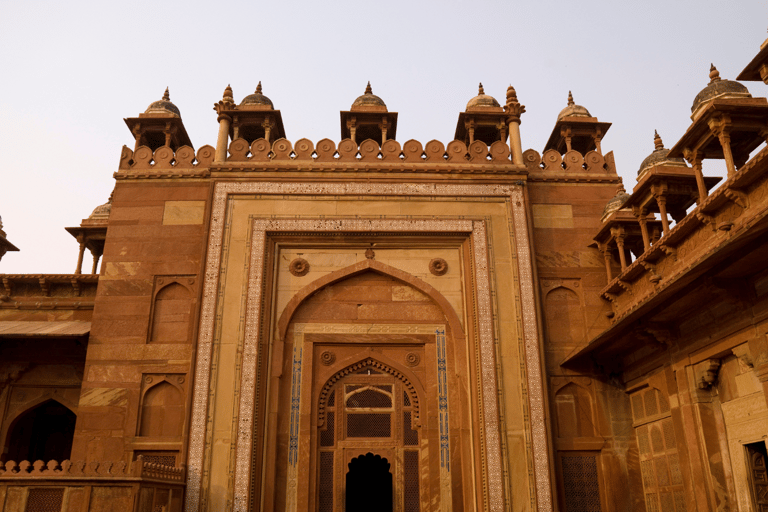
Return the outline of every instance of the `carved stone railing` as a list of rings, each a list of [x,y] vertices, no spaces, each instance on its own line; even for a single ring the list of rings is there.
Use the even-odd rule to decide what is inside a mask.
[[[315,144],[307,139],[301,139],[293,144],[285,139],[279,139],[270,145],[265,139],[259,139],[250,144],[245,139],[234,139],[229,146],[229,154],[225,162],[214,163],[214,147],[204,145],[195,154],[193,149],[185,146],[174,151],[165,145],[153,151],[143,145],[134,152],[124,145],[117,177],[162,171],[165,176],[207,176],[212,167],[217,171],[231,169],[259,170],[267,164],[273,168],[294,168],[305,171],[308,167],[331,171],[335,167],[380,167],[393,172],[413,172],[408,164],[413,164],[421,172],[508,172],[513,169],[509,146],[501,141],[494,142],[490,147],[482,141],[475,141],[468,147],[463,141],[455,140],[446,145],[434,139],[425,145],[415,140],[410,140],[401,145],[397,140],[388,140],[380,147],[378,143],[369,139],[357,144],[349,138],[337,144],[329,139],[324,139]]]
[[[28,461],[0,463],[0,479],[9,478],[19,479],[34,478],[116,478],[120,479],[131,478],[137,478],[183,484],[186,470],[182,467],[165,466],[160,464],[145,462],[140,457],[130,465],[123,461],[113,462],[90,462],[65,460],[60,463],[58,461],[52,460],[46,463],[40,460],[33,462]]]
[[[617,173],[614,160],[613,152],[603,155],[596,151],[591,151],[583,155],[574,149],[562,155],[555,149],[546,150],[541,156],[536,150],[530,149],[523,153],[523,160],[531,178],[544,180],[551,179],[564,180],[584,178],[603,178],[611,180],[617,180]]]
[[[20,275],[0,274],[0,309],[93,309],[99,275],[93,274],[24,274]]]
[[[612,304],[613,314],[612,322],[617,322],[653,298],[731,241],[743,234],[757,222],[768,215],[768,148],[765,148],[724,182],[699,205],[690,212],[608,284],[600,293],[601,297]]]

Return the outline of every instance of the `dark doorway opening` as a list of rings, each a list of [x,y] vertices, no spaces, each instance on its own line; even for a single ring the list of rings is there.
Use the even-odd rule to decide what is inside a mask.
[[[346,476],[346,512],[393,512],[392,476],[390,469],[390,464],[387,459],[369,452],[352,460],[348,465],[349,471]]]
[[[53,460],[60,462],[70,458],[76,420],[76,415],[66,407],[53,400],[49,400],[28,411],[18,418],[10,430],[8,437],[8,453],[5,459],[17,461],[28,460],[32,462],[39,460],[46,462]]]

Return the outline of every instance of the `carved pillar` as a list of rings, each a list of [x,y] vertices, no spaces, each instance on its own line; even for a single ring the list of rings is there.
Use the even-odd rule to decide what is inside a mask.
[[[736,170],[734,160],[732,153],[730,142],[730,136],[725,130],[721,130],[718,136],[720,142],[723,149],[724,157],[726,162],[727,168],[727,173],[728,177],[732,176]]]
[[[165,140],[164,145],[168,147],[172,146],[171,145],[171,126],[170,122],[167,122],[165,126],[164,132]]]
[[[698,151],[693,151],[687,148],[684,151],[685,158],[692,166],[695,173],[699,197],[696,204],[701,205],[708,195],[703,176],[702,169],[702,158],[699,156]]]
[[[101,251],[95,250],[97,251],[92,251],[93,261],[92,269],[91,274],[95,274],[97,273],[98,265],[101,255]]]
[[[670,229],[668,216],[666,208],[666,196],[662,193],[654,194],[655,199],[659,208],[663,231],[663,235],[667,235]]]
[[[356,119],[357,118],[353,117],[348,121],[348,125],[350,132],[350,137],[352,141],[356,143]]]
[[[600,136],[596,136],[594,140],[596,148],[596,151],[601,155],[602,155],[601,142],[601,138]]]
[[[219,123],[219,129],[216,148],[214,161],[217,163],[222,163],[226,161],[229,138],[229,130],[232,119],[228,115],[220,114],[217,119]]]
[[[387,138],[387,132],[388,126],[386,117],[384,117],[380,126],[381,130],[382,142],[381,141],[382,147]]]
[[[467,145],[471,145],[474,141],[475,126],[474,121],[469,121],[467,124],[468,133],[469,137],[469,144]]]
[[[268,117],[263,123],[263,127],[265,131],[265,140],[267,140],[270,144],[270,146],[273,141],[272,138],[272,130],[273,124],[272,119]]]
[[[85,241],[84,236],[81,234],[77,236],[77,240],[79,243],[79,252],[77,264],[75,274],[77,275],[82,274],[82,267],[84,255],[85,247]]]
[[[617,233],[612,233],[615,241],[617,245],[619,252],[620,261],[622,269],[622,273],[627,268],[627,264],[625,250],[624,242],[625,238],[625,234],[622,232],[615,232]]]
[[[609,245],[607,244],[598,243],[598,248],[602,254],[604,259],[607,277],[607,281],[611,282],[613,278],[611,264],[611,257]]]
[[[650,237],[648,231],[647,220],[647,211],[643,208],[641,209],[635,208],[634,213],[640,225],[642,237],[643,238],[644,250],[646,251],[650,249]]]

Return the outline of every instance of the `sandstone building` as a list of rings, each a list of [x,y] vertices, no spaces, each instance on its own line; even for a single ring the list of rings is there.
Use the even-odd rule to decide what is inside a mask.
[[[722,79],[714,66],[693,102],[691,128],[668,149],[657,134],[629,194],[601,142],[610,127],[569,98],[541,152],[521,148],[520,125],[525,109],[511,86],[502,105],[481,88],[459,115],[453,142],[397,141],[397,116],[369,87],[341,116],[341,141],[287,140],[281,115],[260,87],[237,102],[230,86],[215,106],[219,131],[215,145],[193,146],[168,92],[140,115],[125,120],[136,142],[122,151],[112,198],[70,231],[81,249],[72,275],[0,275],[0,510],[6,512],[197,511],[648,511],[768,510],[768,237],[768,102],[735,81]],[[768,48],[766,44],[738,78],[768,82]],[[727,179],[703,176],[703,159],[722,159]],[[0,229],[0,256],[15,247]]]

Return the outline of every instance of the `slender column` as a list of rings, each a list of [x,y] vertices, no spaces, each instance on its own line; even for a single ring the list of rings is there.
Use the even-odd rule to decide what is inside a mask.
[[[611,258],[610,249],[608,244],[600,244],[599,242],[598,247],[604,258],[604,260],[608,282],[611,282],[613,278],[611,264]]]
[[[171,139],[171,126],[169,121],[166,125],[164,132],[165,138],[165,144],[163,145],[170,147]]]
[[[719,131],[718,138],[722,147],[727,168],[727,174],[729,177],[733,175],[736,170],[731,148],[730,141],[730,136],[724,129]]]
[[[509,124],[509,137],[512,160],[515,165],[524,165],[521,138],[519,126],[520,122],[518,117],[517,122],[513,119]]]
[[[601,142],[601,138],[599,137],[595,137],[594,142],[595,142],[596,150],[600,155],[602,155]]]
[[[91,274],[96,274],[100,257],[99,253],[94,252],[93,255],[93,264]]]
[[[229,138],[229,130],[231,121],[230,117],[224,114],[218,115],[219,129],[214,161],[217,163],[222,163],[226,161]]]
[[[622,269],[622,271],[626,270],[627,266],[625,250],[624,244],[625,234],[619,234],[614,236],[619,252],[620,261]]]
[[[685,159],[692,165],[696,178],[699,197],[697,201],[698,205],[702,204],[708,195],[702,172],[702,158],[699,156],[698,151],[693,151],[687,148],[684,151]]]
[[[638,219],[641,229],[642,238],[643,238],[644,247],[646,251],[650,249],[650,239],[648,231],[647,222],[647,218],[644,216],[639,216]]]
[[[77,239],[80,245],[79,248],[79,252],[77,264],[75,274],[78,275],[82,274],[82,267],[84,255],[85,247],[85,240],[83,235],[78,235]]]
[[[655,196],[656,201],[659,208],[662,225],[663,231],[663,235],[666,236],[670,230],[668,216],[666,208],[666,197],[661,194]]]

